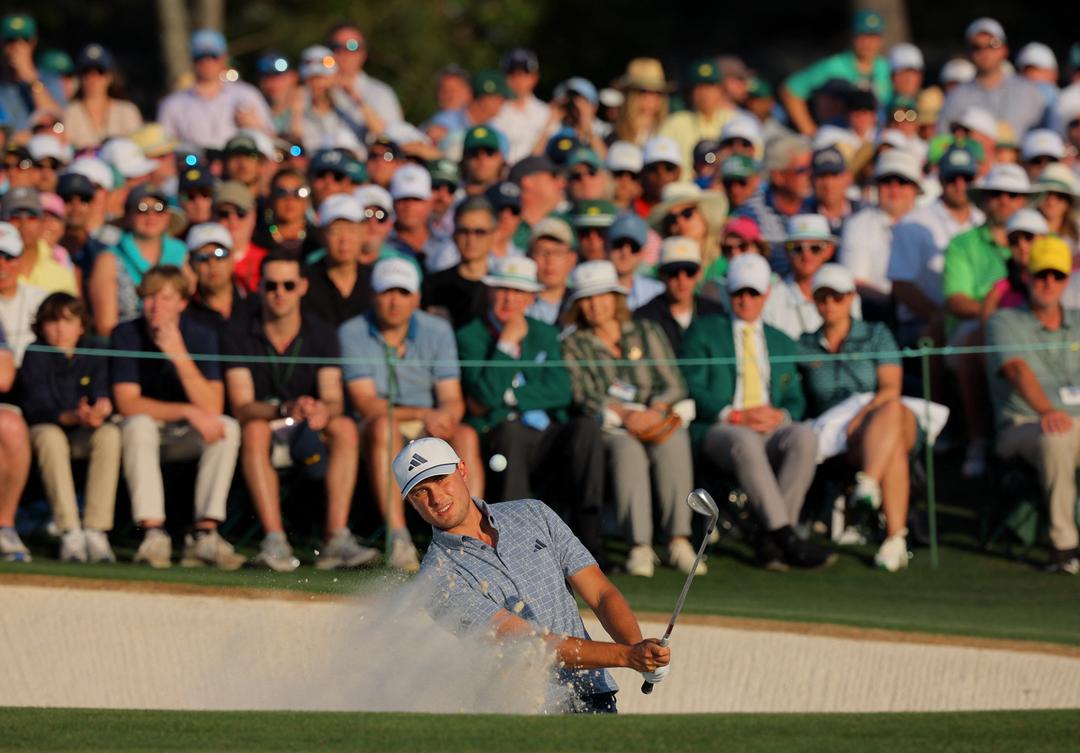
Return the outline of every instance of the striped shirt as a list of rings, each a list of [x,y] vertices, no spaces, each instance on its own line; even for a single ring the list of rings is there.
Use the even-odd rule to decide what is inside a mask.
[[[894,338],[884,323],[853,319],[848,335],[841,344],[837,352],[843,354],[869,354],[864,358],[849,360],[808,361],[800,364],[804,387],[810,407],[810,415],[819,415],[854,394],[876,392],[878,388],[877,367],[885,365],[900,365],[900,359],[896,354],[898,347]],[[820,328],[816,333],[802,335],[799,341],[800,350],[804,355],[812,356],[830,353],[823,332]],[[884,356],[873,355],[879,353],[891,353]]]

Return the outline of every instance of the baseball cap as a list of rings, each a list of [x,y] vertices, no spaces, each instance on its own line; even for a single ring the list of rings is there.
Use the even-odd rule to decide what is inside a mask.
[[[874,10],[863,9],[856,12],[853,17],[852,26],[853,33],[857,35],[871,34],[876,35],[883,35],[885,28],[885,23],[883,17]]]
[[[227,204],[234,206],[243,211],[251,211],[255,205],[254,197],[250,189],[239,181],[230,180],[219,183],[213,191],[213,203],[215,207]]]
[[[183,194],[194,188],[213,188],[217,182],[215,176],[207,170],[200,167],[191,167],[181,172],[178,181],[178,193]]]
[[[158,166],[156,162],[146,156],[134,141],[129,138],[110,138],[99,151],[100,158],[110,165],[126,179],[131,179],[143,177],[155,171]]]
[[[545,156],[531,156],[523,159],[516,163],[511,169],[509,173],[509,180],[519,185],[523,178],[539,173],[548,173],[552,175],[557,175],[559,171],[557,167],[549,157]]]
[[[160,187],[150,184],[141,184],[133,189],[128,195],[125,201],[125,211],[131,211],[138,207],[139,203],[148,198],[155,198],[167,205],[168,201],[168,194]]]
[[[760,227],[754,219],[748,216],[739,216],[731,219],[726,222],[722,229],[722,234],[734,234],[747,241],[754,242],[758,242],[762,241],[762,236]]]
[[[0,21],[0,40],[5,41],[20,39],[25,40],[35,39],[37,35],[36,21],[28,14],[10,14],[5,16]]]
[[[759,122],[755,117],[742,113],[738,113],[725,124],[721,131],[718,139],[721,144],[739,137],[749,142],[757,149],[763,148],[764,140],[764,135]]]
[[[57,193],[63,198],[78,196],[86,200],[91,200],[96,193],[96,189],[92,182],[85,176],[77,173],[72,173],[68,172],[59,176],[57,184]]]
[[[14,226],[7,222],[0,221],[0,252],[10,257],[18,257],[22,255],[23,249],[23,242],[20,233]]]
[[[643,166],[659,163],[667,163],[682,167],[683,163],[682,154],[678,144],[672,138],[663,136],[656,136],[646,142],[643,149]]]
[[[288,72],[291,66],[287,58],[279,52],[275,51],[271,51],[260,56],[256,63],[256,71],[258,76],[274,75]]]
[[[110,51],[103,46],[97,43],[92,43],[83,47],[77,55],[76,64],[78,71],[82,71],[93,68],[99,69],[105,71],[111,71],[114,67],[114,59]]]
[[[571,153],[583,145],[570,129],[564,128],[551,137],[547,143],[544,154],[556,165],[565,167]]]
[[[727,282],[728,292],[734,292],[748,288],[762,294],[766,293],[770,288],[771,272],[768,261],[763,257],[757,254],[743,254],[731,260],[728,269]]]
[[[597,170],[603,170],[604,164],[594,150],[588,147],[580,146],[572,151],[568,156],[566,162],[566,166],[568,169],[580,164],[585,164],[590,166]]]
[[[925,67],[924,58],[919,48],[912,44],[908,43],[900,43],[895,45],[890,49],[888,57],[891,70],[894,72],[912,69],[922,71]]]
[[[489,274],[482,278],[483,285],[493,288],[506,288],[533,293],[541,291],[544,287],[537,282],[537,265],[533,259],[522,256],[508,256],[493,260]]]
[[[327,47],[320,45],[314,45],[303,50],[300,58],[299,75],[304,79],[321,76],[333,76],[338,72],[337,64],[332,51]]]
[[[663,241],[661,248],[658,265],[658,271],[680,267],[689,268],[701,268],[701,252],[699,242],[684,236],[671,236]]]
[[[1043,215],[1035,209],[1025,207],[1014,213],[1005,224],[1006,235],[1015,232],[1026,232],[1036,235],[1044,235],[1049,233],[1049,226]]]
[[[694,63],[690,68],[688,78],[688,82],[690,86],[694,86],[704,84],[713,84],[721,82],[721,75],[718,64],[712,59],[701,59]]]
[[[501,68],[504,73],[509,73],[515,70],[523,70],[529,73],[536,73],[539,69],[539,63],[536,53],[531,50],[523,48],[516,48],[509,51],[503,58],[501,62]]]
[[[174,152],[179,145],[178,141],[170,136],[162,125],[156,122],[149,122],[130,134],[131,138],[148,158],[157,158],[164,157]]]
[[[773,90],[771,85],[765,80],[759,76],[755,76],[750,79],[747,91],[748,98],[769,98],[773,97]]]
[[[963,58],[955,58],[946,62],[941,71],[939,77],[943,84],[957,83],[958,84],[968,83],[974,79],[976,74],[975,65],[968,60]]]
[[[368,184],[359,187],[354,190],[353,194],[365,209],[369,207],[377,207],[382,209],[389,214],[393,212],[393,200],[388,191],[382,187],[375,184]]]
[[[605,260],[598,260],[579,263],[574,269],[571,276],[570,285],[572,292],[568,303],[573,303],[580,299],[611,292],[627,295],[628,291],[619,284],[616,269],[612,262]]]
[[[1067,242],[1056,236],[1046,235],[1035,240],[1031,249],[1028,266],[1029,271],[1033,274],[1049,269],[1059,271],[1066,275],[1070,275],[1072,271],[1072,255]]]
[[[63,143],[56,137],[50,134],[38,134],[31,137],[26,145],[31,158],[36,162],[47,158],[51,158],[62,164],[70,162],[73,156],[73,149],[68,145]]]
[[[618,216],[608,229],[606,235],[607,240],[610,246],[614,246],[617,240],[627,239],[631,240],[640,248],[646,244],[648,237],[648,226],[644,219],[635,213],[628,212]]]
[[[573,232],[567,222],[561,218],[551,216],[542,219],[532,226],[530,234],[530,245],[541,238],[549,238],[559,241],[568,245],[573,245]]]
[[[988,173],[981,178],[975,186],[975,190],[985,192],[1000,191],[1019,194],[1028,194],[1032,193],[1030,182],[1026,173],[1020,166],[1013,164],[999,163],[992,166]]]
[[[847,163],[841,151],[834,146],[830,146],[813,152],[811,171],[813,176],[828,175],[836,175],[844,173],[848,168]]]
[[[264,133],[248,130],[243,130],[238,132],[226,142],[223,151],[226,156],[234,154],[241,154],[269,159],[274,159],[276,154],[270,139]]]
[[[455,189],[461,184],[460,173],[457,163],[449,159],[441,158],[427,163],[427,168],[431,176],[433,183],[444,183],[449,184]]]
[[[494,70],[483,70],[475,73],[471,80],[471,87],[476,97],[485,96],[495,96],[510,97],[511,93],[506,82],[505,76],[502,72]]]
[[[221,57],[227,53],[227,43],[222,33],[213,29],[199,29],[192,33],[190,40],[190,49],[192,57],[196,58],[204,56]]]
[[[693,164],[698,165],[704,164],[711,165],[716,164],[720,147],[719,142],[710,139],[706,139],[698,142],[694,147],[693,152]]]
[[[946,180],[956,175],[965,175],[970,178],[975,176],[979,170],[976,158],[967,148],[954,145],[945,151],[938,162],[939,175],[942,180]]]
[[[979,34],[983,33],[988,34],[994,38],[1003,41],[1007,39],[1003,28],[997,20],[987,17],[980,17],[972,22],[967,28],[965,32],[965,37],[966,41],[970,42]]]
[[[10,217],[15,211],[29,211],[40,217],[43,213],[43,208],[39,191],[35,188],[23,186],[9,190],[0,201],[0,213],[5,219]]]
[[[215,222],[208,222],[195,225],[188,231],[186,238],[187,250],[193,252],[209,244],[215,244],[231,251],[234,244],[231,234],[225,227]]]
[[[371,285],[374,292],[378,294],[394,289],[401,289],[413,294],[417,293],[419,289],[419,273],[417,267],[410,261],[403,258],[393,257],[379,260],[375,265],[372,272]]]
[[[1051,48],[1041,42],[1032,42],[1022,47],[1016,58],[1016,67],[1021,70],[1030,67],[1057,71],[1059,66],[1055,55]]]
[[[716,63],[720,73],[721,79],[732,78],[747,80],[752,77],[752,71],[748,68],[743,60],[737,56],[733,55],[722,55],[717,58]]]
[[[342,220],[353,223],[363,222],[365,206],[354,194],[335,194],[326,198],[320,205],[318,209],[319,226],[325,228],[335,221]]]
[[[573,225],[580,228],[608,228],[613,224],[618,210],[611,202],[604,200],[581,200],[574,203],[571,213]]]
[[[75,70],[74,64],[70,56],[65,51],[56,49],[42,51],[37,57],[37,65],[40,69],[59,76],[69,76],[74,74]]]
[[[816,292],[822,289],[832,290],[838,293],[844,294],[854,292],[856,288],[854,276],[849,269],[838,263],[825,263],[814,275],[812,281],[812,291]]]
[[[394,459],[392,466],[398,484],[404,497],[418,484],[428,479],[453,474],[461,460],[454,450],[445,440],[432,437],[425,437],[412,441],[403,448]]]
[[[793,215],[788,222],[786,241],[815,240],[836,243],[837,239],[832,232],[827,219],[822,215],[814,213]]]
[[[582,77],[573,77],[563,82],[563,86],[568,94],[576,94],[587,100],[595,106],[599,101],[598,91],[593,83]]]
[[[53,215],[62,220],[66,217],[66,208],[64,200],[58,194],[51,192],[41,192],[40,197],[44,213]]]
[[[746,155],[732,154],[723,160],[720,167],[721,180],[744,180],[748,179],[756,174],[759,168],[758,163]]]
[[[390,184],[390,193],[394,201],[405,199],[411,199],[426,200],[431,198],[431,175],[425,168],[414,164],[406,164],[395,171]]]
[[[503,209],[516,209],[520,210],[521,204],[521,190],[516,184],[510,181],[501,181],[487,188],[484,195],[497,214]]]
[[[953,122],[969,130],[980,133],[993,139],[997,138],[998,133],[997,120],[991,112],[981,107],[971,106],[962,111],[958,117]]]
[[[341,176],[348,176],[348,167],[346,163],[347,159],[345,154],[337,150],[331,149],[318,152],[310,162],[308,171],[310,176],[316,176],[321,173],[326,172],[332,172]]]
[[[1065,156],[1065,145],[1060,135],[1055,131],[1048,129],[1041,128],[1029,130],[1022,140],[1021,151],[1022,160],[1026,162],[1035,158],[1047,156],[1057,161],[1062,160]]]
[[[882,153],[878,156],[873,175],[875,181],[894,176],[902,178],[918,186],[922,177],[921,160],[913,153],[900,149],[891,149]]]
[[[609,147],[606,159],[606,165],[609,172],[629,172],[636,173],[640,172],[643,166],[643,156],[641,148],[632,143],[624,141],[616,141]]]
[[[463,152],[467,153],[471,150],[482,148],[489,148],[497,151],[501,151],[501,144],[498,132],[492,127],[485,125],[478,125],[469,129],[465,135],[463,145]]]
[[[64,174],[75,174],[82,175],[97,187],[110,191],[114,189],[114,180],[112,171],[103,159],[96,157],[78,157],[66,169]]]

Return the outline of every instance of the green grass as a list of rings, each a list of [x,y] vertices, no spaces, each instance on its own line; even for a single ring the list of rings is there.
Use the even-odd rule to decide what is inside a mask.
[[[447,716],[400,714],[265,712],[196,712],[0,709],[0,751],[229,751],[352,751],[356,750],[424,752],[514,751],[524,753],[545,751],[671,751],[725,751],[729,753],[874,752],[994,753],[1076,751],[1080,711],[1050,711],[914,714],[754,714],[570,717]]]

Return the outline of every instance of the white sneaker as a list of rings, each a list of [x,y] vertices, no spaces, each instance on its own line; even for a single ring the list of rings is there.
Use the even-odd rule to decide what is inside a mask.
[[[300,561],[295,557],[284,533],[276,532],[265,535],[261,543],[260,550],[252,559],[252,564],[264,566],[276,572],[292,572],[299,567]]]
[[[420,570],[419,554],[411,540],[394,536],[392,540],[391,551],[388,561],[390,567],[410,573],[414,573]]]
[[[187,534],[180,564],[184,567],[197,567],[207,565],[217,567],[223,570],[235,570],[240,568],[246,560],[244,556],[236,553],[232,545],[227,541],[214,529],[196,538],[193,534]]]
[[[655,571],[655,565],[658,559],[654,551],[650,546],[642,545],[636,545],[631,549],[626,562],[626,567],[627,573],[634,576],[652,578]]]
[[[875,511],[881,508],[882,496],[880,483],[866,473],[860,471],[855,474],[856,486],[853,495],[854,506]]]
[[[61,562],[77,562],[84,563],[88,561],[87,544],[87,539],[82,529],[76,528],[67,531],[62,534],[60,542],[59,558]]]
[[[92,529],[84,529],[86,542],[87,558],[90,563],[116,563],[116,557],[111,548],[106,532]]]
[[[133,559],[134,563],[144,563],[156,569],[162,569],[171,567],[172,543],[170,536],[163,530],[154,528],[147,531]]]
[[[886,538],[875,555],[874,560],[876,566],[889,572],[895,572],[908,566],[909,556],[906,541],[907,530],[905,529],[898,533]]]
[[[669,565],[685,574],[689,574],[697,556],[697,553],[686,539],[681,539],[671,543],[669,547],[668,561]],[[696,576],[705,575],[707,572],[707,567],[704,560],[698,563],[696,571]]]
[[[0,560],[15,562],[29,563],[33,560],[29,551],[22,541],[14,528],[0,528]]]
[[[318,554],[315,565],[317,569],[326,570],[361,567],[375,562],[380,557],[380,552],[375,549],[360,545],[355,536],[346,528],[342,528],[335,533]]]
[[[977,438],[969,444],[962,467],[962,474],[964,478],[970,479],[979,477],[985,474],[987,469],[987,458],[990,445],[986,438]]]

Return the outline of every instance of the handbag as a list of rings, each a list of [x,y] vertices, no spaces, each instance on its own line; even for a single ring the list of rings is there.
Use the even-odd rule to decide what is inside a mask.
[[[662,420],[649,427],[643,431],[631,434],[642,443],[661,444],[671,437],[676,430],[682,427],[682,420],[679,415],[669,410]]]

